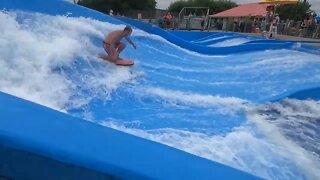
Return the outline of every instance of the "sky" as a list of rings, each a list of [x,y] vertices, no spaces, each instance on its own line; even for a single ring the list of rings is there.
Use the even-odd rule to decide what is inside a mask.
[[[176,1],[174,0],[156,0],[157,2],[157,8],[161,9],[165,9],[171,4],[169,3]],[[320,14],[320,0],[308,0],[309,3],[313,5],[312,6],[311,9],[315,11],[319,16]],[[237,3],[238,4],[248,3],[259,2],[259,0],[231,0]]]

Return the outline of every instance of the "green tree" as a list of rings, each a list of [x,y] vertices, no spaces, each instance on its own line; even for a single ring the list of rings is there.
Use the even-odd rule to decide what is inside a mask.
[[[171,3],[168,9],[172,12],[180,12],[183,7],[209,7],[210,9],[210,14],[217,13],[221,12],[225,10],[230,9],[237,6],[238,5],[234,2],[229,0],[178,0],[178,1]]]
[[[278,13],[280,18],[286,20],[284,19],[288,19],[296,21],[302,21],[305,19],[306,19],[312,15],[315,15],[315,12],[309,8],[311,8],[311,3],[310,5],[308,1],[305,0],[303,1],[298,2],[300,3],[294,4],[280,5],[280,6],[276,8],[276,12]]]
[[[156,5],[156,1],[154,0],[81,0],[77,3],[80,5],[106,13],[111,9],[115,12],[119,12],[122,13],[126,10],[146,10],[155,9]]]

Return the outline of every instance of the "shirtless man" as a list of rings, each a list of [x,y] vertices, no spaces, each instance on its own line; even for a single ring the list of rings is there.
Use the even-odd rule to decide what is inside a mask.
[[[136,45],[133,43],[129,37],[130,36],[132,32],[132,28],[129,26],[127,26],[123,29],[125,30],[118,30],[110,32],[106,37],[103,42],[103,46],[104,50],[108,53],[108,56],[106,57],[102,57],[110,61],[115,62],[120,59],[119,54],[124,50],[126,46],[125,44],[121,42],[121,39],[124,38],[136,49]]]

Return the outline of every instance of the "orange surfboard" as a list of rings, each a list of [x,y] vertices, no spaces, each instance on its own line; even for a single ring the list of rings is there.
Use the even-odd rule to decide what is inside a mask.
[[[109,60],[107,56],[103,56],[99,55],[99,59],[100,58],[107,61],[116,64],[114,65],[125,66],[130,66],[134,65],[134,61],[127,59],[125,59],[119,58],[116,62]]]

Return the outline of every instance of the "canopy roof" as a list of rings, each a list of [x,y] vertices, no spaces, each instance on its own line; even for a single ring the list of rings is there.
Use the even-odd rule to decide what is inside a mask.
[[[209,16],[214,17],[245,17],[254,16],[252,17],[259,16],[266,16],[267,12],[266,10],[267,6],[266,4],[252,3],[248,3],[250,4],[243,4],[234,8],[228,10],[212,15]]]
[[[299,2],[299,0],[262,0],[258,3],[261,4],[295,4]]]

